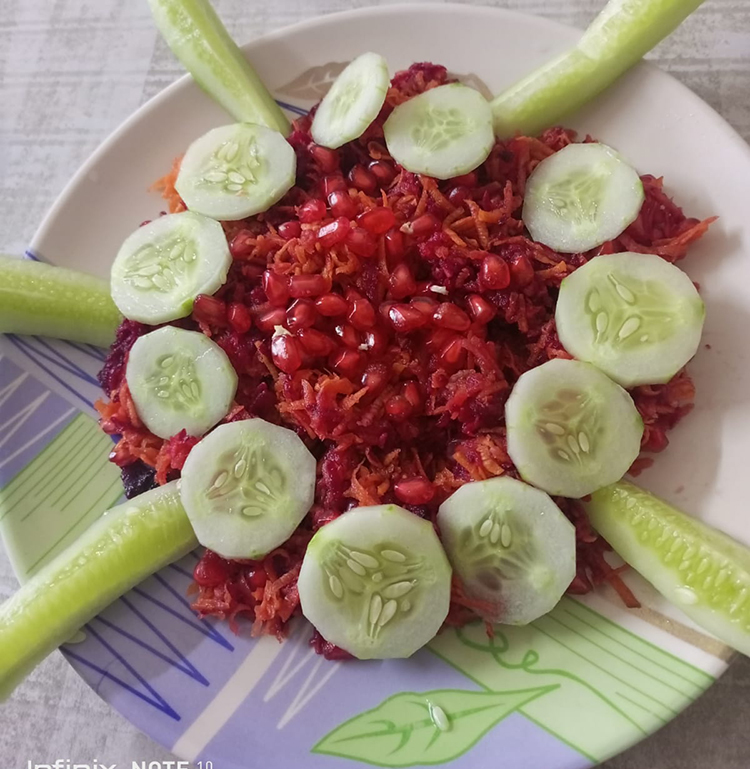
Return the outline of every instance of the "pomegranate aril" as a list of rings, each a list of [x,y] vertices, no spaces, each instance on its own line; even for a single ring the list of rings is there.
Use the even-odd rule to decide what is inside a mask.
[[[363,228],[376,235],[384,234],[396,225],[396,219],[392,210],[386,207],[378,206],[362,213],[357,218],[357,223]]]
[[[403,263],[396,266],[392,272],[389,279],[390,291],[391,295],[398,300],[413,295],[417,289],[417,284],[411,271],[408,265]]]
[[[317,299],[315,304],[320,315],[327,317],[334,317],[343,315],[347,313],[349,309],[349,303],[341,296],[334,293],[327,293]]]
[[[475,188],[478,184],[478,175],[475,170],[470,172],[453,178],[450,181],[453,185],[462,186],[469,188]]]
[[[286,320],[286,310],[282,307],[276,307],[260,315],[256,320],[256,325],[262,332],[269,333],[273,332],[276,326],[282,326]]]
[[[388,335],[381,328],[376,328],[369,331],[364,334],[364,343],[368,348],[369,352],[376,356],[382,355],[388,347]]]
[[[224,302],[209,295],[201,294],[196,297],[193,307],[192,315],[195,320],[211,325],[222,327],[227,326],[227,307]]]
[[[249,331],[252,326],[252,318],[248,309],[245,305],[238,303],[233,303],[229,306],[228,317],[229,323],[233,330],[241,334]]]
[[[347,191],[348,186],[343,176],[340,173],[327,176],[323,179],[322,183],[323,193],[327,199],[334,191]]]
[[[348,349],[343,350],[336,354],[331,362],[332,367],[340,374],[351,379],[355,378],[359,373],[364,365],[365,358],[360,351]]]
[[[336,150],[324,147],[313,143],[309,147],[309,152],[323,174],[331,174],[339,168],[339,155]]]
[[[250,230],[240,230],[233,238],[229,247],[231,255],[235,259],[241,259],[250,256],[256,245],[256,237]]]
[[[506,262],[500,257],[494,254],[488,254],[483,260],[480,273],[480,279],[483,286],[488,289],[499,290],[509,287],[510,282],[510,271]]]
[[[368,169],[375,177],[378,183],[381,188],[387,188],[394,181],[396,174],[396,170],[393,164],[387,161],[380,160],[378,161],[374,161],[369,164]]]
[[[390,325],[390,309],[397,304],[394,302],[382,302],[378,308],[378,311],[383,321]]]
[[[288,329],[295,332],[303,328],[311,327],[315,322],[317,314],[313,301],[309,299],[298,299],[293,302],[286,311],[286,324]]]
[[[302,356],[299,343],[297,339],[288,333],[274,335],[271,344],[271,351],[274,364],[284,373],[291,374],[298,370],[302,363]]]
[[[428,320],[428,316],[416,308],[406,304],[394,304],[389,311],[389,319],[393,327],[397,332],[406,333],[416,330],[427,324]]]
[[[525,255],[521,255],[513,260],[510,267],[510,271],[513,282],[518,288],[523,288],[529,285],[534,279],[534,271],[533,266],[529,258]]]
[[[366,258],[372,257],[377,248],[377,243],[374,237],[362,227],[358,227],[350,230],[345,242],[347,247],[355,254]]]
[[[385,410],[388,415],[396,419],[401,420],[408,418],[413,413],[413,407],[403,395],[398,395],[390,398],[386,401]]]
[[[375,311],[371,303],[365,298],[355,294],[349,298],[351,308],[348,317],[349,321],[354,328],[362,331],[370,329],[375,325],[376,319]]]
[[[324,276],[317,274],[293,275],[289,281],[289,294],[295,298],[309,298],[319,296],[325,293],[329,288],[328,280]]]
[[[249,585],[253,590],[263,587],[267,581],[267,574],[263,568],[255,568],[248,571],[246,578]]]
[[[402,394],[410,404],[414,410],[422,408],[423,401],[421,393],[417,384],[413,381],[405,384],[403,388]]]
[[[401,261],[404,257],[406,252],[404,234],[398,229],[394,228],[387,232],[384,237],[386,254],[390,265],[394,265]]]
[[[332,213],[336,217],[344,217],[348,219],[353,219],[357,213],[358,208],[356,203],[350,196],[347,190],[334,190],[328,196],[328,203]]]
[[[330,248],[345,241],[350,231],[350,219],[343,217],[339,217],[332,222],[322,227],[318,230],[318,242],[325,248]]]
[[[378,186],[378,181],[374,174],[363,166],[358,164],[353,166],[348,175],[348,179],[353,186],[369,195],[375,192]]]
[[[271,270],[266,270],[263,275],[263,288],[267,298],[272,305],[279,306],[287,304],[289,296],[289,286],[287,277]]]
[[[212,551],[207,550],[195,567],[193,573],[193,577],[196,583],[203,587],[214,587],[220,585],[227,580],[230,575],[228,564],[222,558]]]
[[[385,364],[379,363],[375,363],[367,366],[362,376],[361,382],[363,386],[368,388],[368,393],[375,396],[379,395],[385,388],[388,383],[390,374],[389,368]]]
[[[452,367],[460,365],[461,362],[465,355],[465,352],[461,338],[455,337],[444,345],[440,353],[440,359],[443,364]]]
[[[429,503],[433,498],[435,494],[435,487],[430,481],[422,477],[400,479],[394,486],[394,494],[402,503],[413,505],[421,505]]]
[[[449,202],[456,208],[461,207],[466,200],[470,198],[470,190],[464,186],[458,186],[452,188],[447,195]]]
[[[286,240],[299,237],[301,234],[301,225],[299,221],[288,221],[279,225],[277,229],[280,236]]]
[[[481,325],[484,325],[490,322],[496,314],[495,308],[488,301],[478,294],[473,294],[469,296],[467,301],[471,315],[475,322]]]
[[[306,352],[315,357],[326,357],[332,353],[335,347],[335,342],[323,332],[313,328],[304,328],[297,332],[297,336]]]
[[[436,351],[441,351],[447,342],[456,338],[456,334],[448,329],[436,329],[430,333],[425,342],[427,349],[433,352]]]
[[[412,221],[402,226],[402,231],[416,238],[425,238],[435,233],[442,225],[435,215],[430,213],[426,213]]]
[[[319,221],[325,217],[327,209],[324,201],[316,198],[309,200],[300,206],[297,213],[299,221],[303,223],[313,223]]]
[[[410,305],[417,310],[425,317],[426,321],[431,321],[440,304],[434,299],[428,296],[419,296],[412,299]]]
[[[361,339],[356,329],[351,324],[339,324],[335,326],[334,331],[336,335],[346,347],[353,349],[358,349],[361,343]]]
[[[444,302],[438,306],[433,315],[433,321],[438,326],[461,332],[469,329],[471,325],[471,321],[468,315],[464,311],[454,304],[449,302]]]

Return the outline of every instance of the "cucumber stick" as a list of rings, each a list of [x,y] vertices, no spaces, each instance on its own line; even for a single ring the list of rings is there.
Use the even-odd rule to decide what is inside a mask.
[[[176,481],[141,495],[108,511],[69,547],[38,572],[0,607],[0,696],[5,696],[44,658],[108,605],[151,574],[183,556],[199,545],[180,501],[178,482]]]
[[[241,122],[259,123],[288,136],[291,129],[289,122],[253,68],[230,36],[208,0],[148,0],[157,27],[174,54],[201,87],[237,120]]]
[[[703,0],[611,0],[586,31],[576,46],[534,71],[499,95],[492,102],[495,131],[501,139],[519,133],[533,135],[554,124],[567,114],[583,106],[612,83],[670,33],[691,13],[700,6]]]
[[[109,287],[106,281],[83,273],[29,260],[0,256],[0,333],[11,333],[46,336],[107,347],[114,341],[115,332],[122,318],[110,295]]]
[[[742,653],[750,656],[750,549],[724,534],[676,509],[666,502],[627,482],[621,482],[595,492],[586,507],[591,523],[621,557],[635,569],[671,602],[685,612],[696,623]]]

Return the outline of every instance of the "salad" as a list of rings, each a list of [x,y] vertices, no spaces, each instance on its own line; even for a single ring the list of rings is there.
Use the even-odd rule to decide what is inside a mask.
[[[150,0],[157,26],[191,73],[237,120],[197,138],[155,186],[170,209],[132,232],[113,261],[111,285],[58,268],[3,259],[1,329],[112,344],[102,373],[101,427],[116,439],[111,458],[121,469],[128,502],[114,508],[0,608],[0,680],[7,691],[42,657],[139,580],[202,544],[205,551],[195,570],[194,610],[282,637],[291,618],[301,613],[314,625],[313,647],[328,658],[408,658],[445,626],[472,622],[526,624],[552,609],[565,592],[585,593],[606,580],[631,607],[638,603],[604,555],[612,548],[693,618],[740,650],[748,651],[748,550],[625,481],[668,444],[667,432],[690,411],[695,393],[685,367],[699,347],[705,309],[696,287],[677,264],[712,223],[689,218],[664,193],[661,179],[639,173],[614,148],[556,126],[563,110],[595,96],[700,3],[612,0],[575,49],[489,102],[434,63],[418,63],[392,77],[382,56],[365,52],[348,65],[319,105],[291,126],[205,1]]]

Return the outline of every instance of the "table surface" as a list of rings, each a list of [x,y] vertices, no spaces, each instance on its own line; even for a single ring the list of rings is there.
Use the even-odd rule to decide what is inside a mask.
[[[140,105],[183,73],[154,31],[145,0],[0,0],[0,251],[19,254],[27,246],[41,218],[83,160],[117,126]],[[44,662],[2,708],[0,754],[7,769],[68,758],[73,763],[97,760],[108,765],[130,766],[132,761],[166,761],[173,756],[130,725],[86,687],[58,653]],[[651,57],[715,108],[746,140],[750,140],[750,0],[709,0]],[[750,764],[750,737],[746,709],[750,692],[750,660],[741,657],[702,698],[660,732],[605,765],[611,769],[746,769]],[[215,0],[215,4],[236,39],[244,41],[308,17],[371,4],[352,0]],[[584,28],[605,0],[498,0],[488,3],[544,16]],[[0,553],[0,600],[10,594],[16,584],[6,557]]]

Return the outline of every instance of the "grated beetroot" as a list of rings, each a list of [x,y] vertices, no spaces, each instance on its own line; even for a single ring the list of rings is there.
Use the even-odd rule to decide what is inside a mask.
[[[526,179],[540,161],[576,140],[573,132],[556,126],[537,138],[521,136],[497,143],[486,162],[474,172],[445,183],[398,168],[384,145],[382,124],[394,106],[414,95],[447,82],[446,68],[423,62],[395,75],[381,114],[360,138],[331,153],[311,142],[309,116],[296,121],[290,139],[298,159],[297,185],[271,210],[245,221],[224,223],[234,260],[226,283],[214,297],[201,297],[185,326],[202,330],[226,351],[240,378],[236,401],[226,421],[258,416],[296,430],[319,461],[315,503],[308,517],[286,544],[258,562],[228,561],[207,550],[195,570],[195,610],[235,622],[240,615],[253,621],[253,633],[284,634],[287,621],[300,611],[296,580],[305,548],[315,530],[354,506],[394,502],[433,522],[441,502],[464,483],[505,474],[518,477],[506,450],[503,405],[521,373],[555,357],[567,357],[555,331],[554,310],[558,287],[567,274],[597,255],[625,250],[653,252],[672,262],[681,259],[712,222],[687,218],[663,190],[661,179],[644,175],[645,202],[637,220],[618,238],[586,254],[560,254],[529,239],[520,216]],[[126,470],[138,462],[154,468],[159,484],[177,476],[194,441],[183,433],[164,442],[149,433],[137,417],[124,378],[124,364],[132,342],[148,328],[125,321],[100,376],[108,401],[98,403],[104,431],[121,435],[111,459]],[[666,385],[634,388],[632,395],[646,425],[642,450],[655,453],[667,447],[667,432],[693,407],[694,387],[684,370]],[[628,606],[638,603],[605,558],[608,546],[591,528],[578,502],[560,499],[559,504],[577,528],[578,571],[569,592],[581,594],[606,581],[615,587]],[[456,582],[447,624],[460,625],[476,617],[481,607],[467,598]],[[173,211],[185,209],[173,187],[179,163],[157,185]],[[310,645],[319,653],[336,660],[348,656],[315,633]],[[272,341],[274,326],[285,324],[290,331],[283,345]],[[632,468],[636,473],[653,460],[643,455]]]

